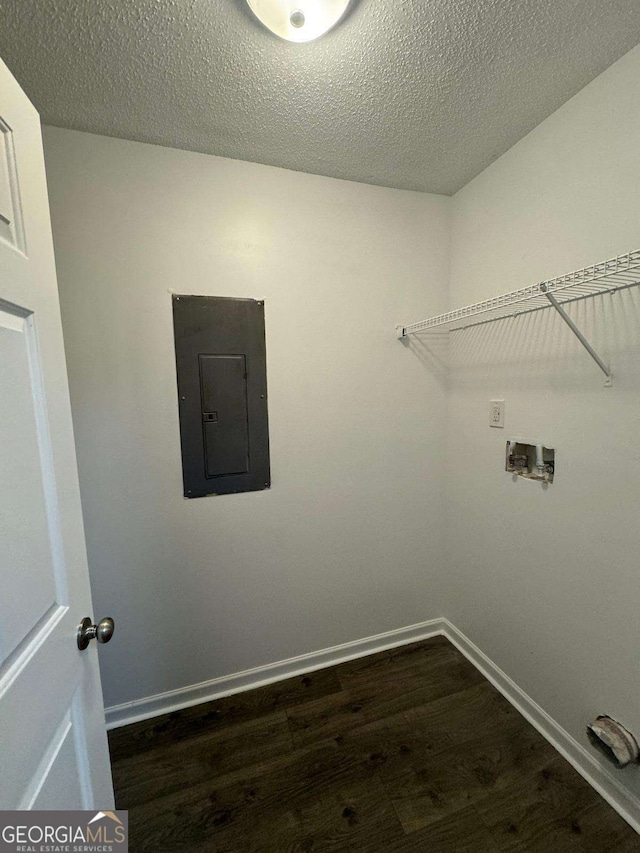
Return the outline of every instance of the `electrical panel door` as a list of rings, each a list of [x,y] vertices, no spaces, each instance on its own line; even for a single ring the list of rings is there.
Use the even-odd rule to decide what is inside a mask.
[[[184,487],[184,493],[187,498],[264,489],[270,486],[264,311],[264,302],[248,299],[180,295],[173,297],[173,311]]]

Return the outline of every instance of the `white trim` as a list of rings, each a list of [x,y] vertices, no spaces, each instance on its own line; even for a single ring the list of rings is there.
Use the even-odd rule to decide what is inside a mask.
[[[273,663],[126,703],[109,707],[104,711],[108,730],[213,700],[335,665],[347,661],[442,634],[444,630],[444,619],[433,619],[425,622]]]
[[[622,771],[610,771],[595,758],[591,753],[563,728],[472,642],[447,619],[443,618],[443,633],[459,650],[502,694],[573,767],[630,825],[636,832],[640,833],[640,801],[620,783],[614,774]]]
[[[131,702],[107,708],[105,712],[108,730],[279,681],[375,653],[439,635],[447,637],[459,650],[577,771],[636,831],[640,833],[640,801],[618,781],[616,777],[563,728],[472,642],[444,617],[244,671]]]

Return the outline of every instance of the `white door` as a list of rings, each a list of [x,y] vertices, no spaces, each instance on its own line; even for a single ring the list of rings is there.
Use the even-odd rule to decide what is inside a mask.
[[[95,640],[85,651],[78,651],[76,630],[83,617],[92,615],[85,545],[48,206],[39,116],[0,60],[0,809],[113,809],[113,797]]]

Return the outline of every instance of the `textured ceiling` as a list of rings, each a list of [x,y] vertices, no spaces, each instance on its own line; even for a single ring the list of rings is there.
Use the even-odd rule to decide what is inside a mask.
[[[302,46],[278,40],[255,20],[243,0],[0,0],[0,53],[49,124],[375,184],[452,194],[640,40],[640,3],[636,0],[354,0],[346,18],[324,38]]]

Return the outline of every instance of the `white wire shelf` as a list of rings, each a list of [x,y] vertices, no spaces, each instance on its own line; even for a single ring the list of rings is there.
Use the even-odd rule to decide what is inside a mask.
[[[640,250],[635,250],[597,264],[462,308],[404,326],[396,326],[398,339],[420,332],[443,331],[454,331],[551,307],[555,307],[549,297],[551,293],[556,303],[560,305],[599,294],[614,292],[618,290],[640,284]]]

